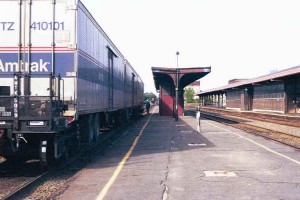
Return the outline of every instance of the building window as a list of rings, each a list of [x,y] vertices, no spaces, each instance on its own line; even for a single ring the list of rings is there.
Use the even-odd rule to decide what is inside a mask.
[[[284,96],[284,84],[282,83],[277,84],[263,85],[259,86],[255,86],[254,89],[254,99],[272,98],[276,98],[276,99],[285,97]]]

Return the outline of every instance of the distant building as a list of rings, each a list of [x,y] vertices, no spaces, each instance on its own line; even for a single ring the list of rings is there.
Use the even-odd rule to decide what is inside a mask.
[[[234,109],[242,111],[253,111],[272,112],[290,114],[300,114],[300,65],[283,70],[274,72],[274,73],[251,79],[233,79],[229,81],[228,85],[199,92],[200,100],[200,106],[217,107],[229,109]]]
[[[193,99],[199,99],[199,96],[196,94],[200,93],[200,80],[198,80],[194,82],[185,87],[187,89],[188,88],[192,88],[194,92],[195,95]]]

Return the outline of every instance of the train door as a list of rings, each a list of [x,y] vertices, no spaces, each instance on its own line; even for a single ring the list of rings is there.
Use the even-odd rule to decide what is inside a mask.
[[[132,73],[132,109],[134,106],[135,101],[134,103],[135,96],[135,75],[136,74]]]
[[[114,59],[113,61],[114,54],[110,49],[108,52],[108,100],[109,110],[112,110],[113,108],[113,90],[114,88],[113,81],[114,83],[113,79],[113,75],[114,69],[113,71],[114,65]]]

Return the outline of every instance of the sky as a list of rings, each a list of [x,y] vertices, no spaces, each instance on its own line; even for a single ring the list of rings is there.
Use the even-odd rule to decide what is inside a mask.
[[[176,67],[177,63],[176,51],[179,51],[178,62],[178,67],[206,67],[211,66],[211,73],[201,79],[201,91],[226,85],[230,79],[241,78],[253,78],[291,67],[300,65],[300,0],[294,0],[81,0],[110,38],[135,69],[142,79],[145,86],[145,92],[156,92],[154,84],[151,67]]]

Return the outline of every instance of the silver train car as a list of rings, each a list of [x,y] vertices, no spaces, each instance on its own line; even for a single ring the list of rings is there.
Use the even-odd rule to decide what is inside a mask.
[[[142,111],[144,86],[140,77],[99,25],[83,4],[78,0],[5,0],[0,2],[0,30],[1,34],[0,43],[0,156],[10,159],[33,157],[39,157],[42,166],[47,166],[64,155],[77,144],[87,144],[97,141],[100,128],[113,126],[128,121],[130,117],[136,116]]]

